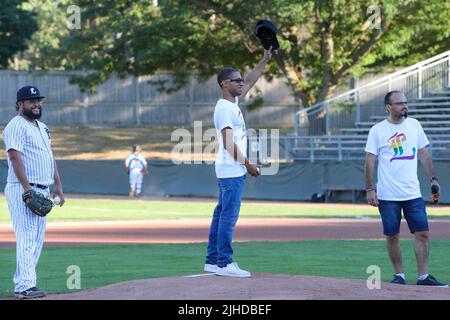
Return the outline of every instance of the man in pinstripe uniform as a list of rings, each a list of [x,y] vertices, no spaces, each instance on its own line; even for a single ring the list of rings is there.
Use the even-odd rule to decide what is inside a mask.
[[[50,132],[47,126],[39,121],[42,111],[42,101],[44,97],[40,95],[39,90],[33,86],[24,86],[17,91],[16,110],[20,113],[10,121],[4,130],[3,136],[8,158],[8,171],[7,184],[5,188],[5,195],[9,209],[12,223],[16,238],[16,271],[14,275],[15,291],[15,297],[22,299],[28,299],[44,297],[46,293],[36,288],[36,268],[43,245],[46,223],[46,217],[41,217],[31,212],[26,206],[22,199],[22,194],[32,188],[46,196],[50,195],[49,185],[54,184],[55,188],[52,197],[60,196],[60,205],[64,205],[64,197],[61,182],[51,148]]]

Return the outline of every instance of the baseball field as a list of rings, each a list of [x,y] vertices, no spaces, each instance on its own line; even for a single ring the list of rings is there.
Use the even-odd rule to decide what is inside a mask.
[[[37,269],[39,286],[50,293],[49,299],[346,299],[420,299],[424,297],[435,299],[449,299],[449,289],[419,288],[413,285],[399,287],[388,283],[392,276],[392,270],[386,250],[376,209],[362,205],[244,201],[235,236],[235,259],[241,267],[252,271],[253,277],[249,279],[227,279],[202,273],[211,214],[215,204],[213,199],[150,199],[130,200],[125,197],[104,197],[68,195],[66,205],[56,209],[49,215],[45,246]],[[450,281],[448,249],[450,245],[450,207],[429,205],[428,209],[431,231],[430,272],[446,284]],[[7,299],[12,296],[12,278],[15,268],[14,238],[4,197],[0,201],[0,262],[2,269],[0,276],[0,296]],[[403,257],[408,283],[415,284],[416,268],[412,238],[405,223],[402,227],[402,241]],[[366,282],[370,275],[368,266],[379,266],[382,285],[380,290],[368,290]],[[194,283],[203,287],[204,291],[188,290]],[[219,293],[214,290],[217,284],[229,289]],[[75,269],[78,277],[74,283]]]

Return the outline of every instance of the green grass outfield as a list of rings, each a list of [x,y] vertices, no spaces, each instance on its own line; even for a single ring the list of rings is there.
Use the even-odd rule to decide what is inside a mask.
[[[211,218],[215,204],[214,200],[208,201],[153,201],[135,200],[89,199],[71,198],[68,194],[66,204],[62,207],[55,207],[48,217],[49,221],[101,221],[134,220],[177,219],[184,219]],[[335,205],[313,205],[305,203],[290,204],[279,202],[244,202],[241,207],[240,218],[305,218],[360,217],[379,217],[378,209],[369,206]],[[450,206],[440,206],[428,205],[427,210],[430,218],[450,218]],[[0,223],[6,223],[10,221],[5,199],[2,195],[0,199]]]
[[[77,265],[81,272],[81,290],[124,281],[166,276],[198,274],[202,272],[207,243],[188,244],[111,245],[101,246],[67,247],[48,247],[44,248],[37,270],[39,287],[50,292],[69,292],[66,285],[69,276],[66,272],[69,266]],[[234,243],[235,252],[234,257],[241,267],[254,272],[262,272],[360,279],[367,279],[369,275],[366,271],[369,265],[378,265],[381,269],[382,281],[389,281],[392,276],[392,269],[386,252],[384,240],[321,240],[317,241],[260,242]],[[431,239],[429,271],[441,281],[448,283],[450,279],[449,267],[450,263],[450,239]],[[12,277],[15,266],[15,249],[0,249],[0,296],[11,295],[13,288]],[[402,240],[403,258],[408,283],[414,283],[416,276],[416,264],[414,256],[412,240]]]

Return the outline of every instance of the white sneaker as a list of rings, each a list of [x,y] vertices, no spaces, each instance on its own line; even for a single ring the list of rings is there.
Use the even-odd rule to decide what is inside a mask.
[[[218,267],[216,273],[216,275],[220,276],[239,277],[251,277],[251,273],[245,270],[240,269],[237,263],[233,262],[222,268]]]
[[[217,265],[207,264],[205,264],[204,267],[204,271],[207,272],[216,273],[217,269]]]

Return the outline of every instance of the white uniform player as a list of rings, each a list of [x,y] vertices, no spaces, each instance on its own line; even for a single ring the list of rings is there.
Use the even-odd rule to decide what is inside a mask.
[[[127,169],[129,175],[130,189],[129,196],[131,197],[136,196],[140,196],[142,189],[143,176],[148,172],[147,162],[144,156],[140,153],[142,149],[137,145],[133,145],[133,153],[130,154],[125,161],[125,166]]]
[[[55,184],[55,189],[52,195],[60,198],[60,205],[64,204],[64,196],[58,172],[51,148],[50,132],[47,126],[38,120],[41,115],[43,98],[36,87],[30,86],[24,86],[17,93],[16,109],[19,113],[6,126],[3,133],[4,141],[8,158],[8,171],[7,184],[5,188],[5,194],[16,239],[16,271],[14,275],[15,297],[28,299],[42,297],[46,294],[36,287],[37,278],[36,273],[36,267],[42,250],[46,225],[46,217],[41,217],[31,212],[26,206],[22,199],[22,194],[32,188],[46,196],[50,195],[49,185]]]

